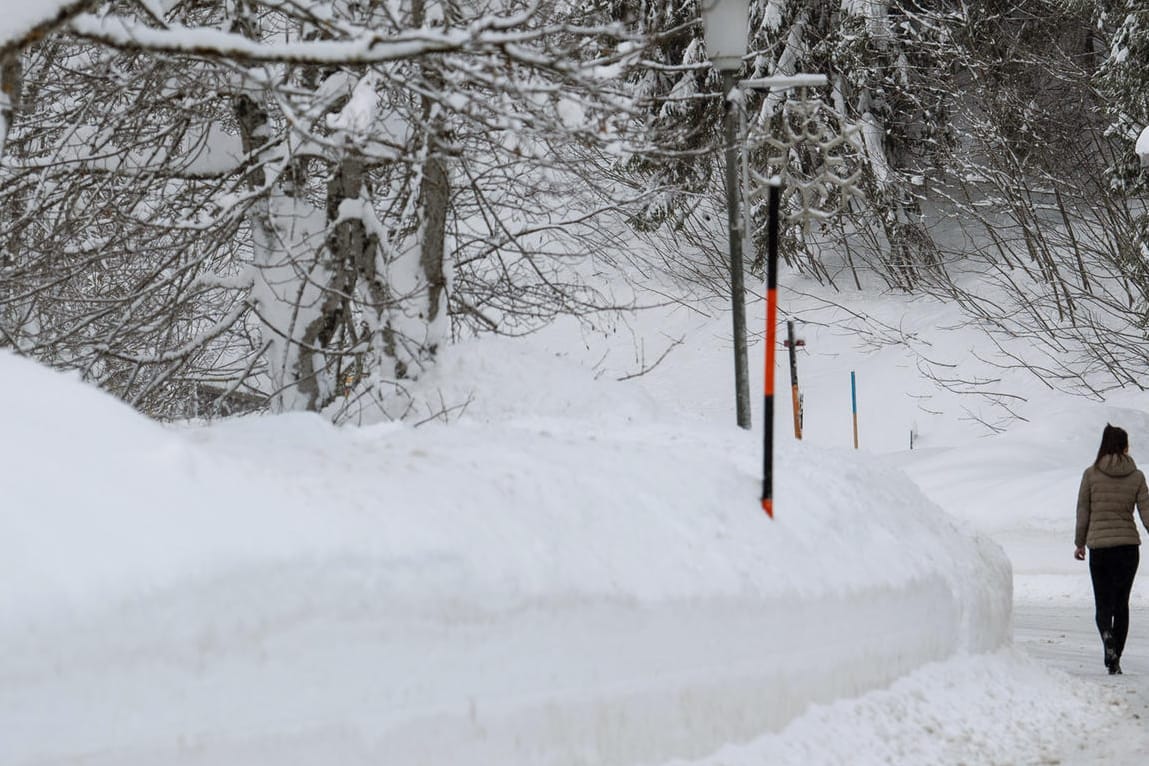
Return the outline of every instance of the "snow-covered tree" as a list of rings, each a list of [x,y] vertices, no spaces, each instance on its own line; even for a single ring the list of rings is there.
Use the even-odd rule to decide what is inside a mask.
[[[870,251],[864,258],[892,284],[908,287],[915,283],[918,269],[936,263],[936,250],[923,222],[922,202],[927,191],[926,180],[943,170],[954,137],[948,119],[954,96],[951,75],[957,55],[948,30],[963,21],[960,3],[932,4],[927,8],[916,2],[859,2],[825,3],[809,0],[757,0],[751,5],[749,47],[743,78],[818,72],[828,76],[832,85],[825,93],[805,94],[826,102],[827,129],[852,139],[841,155],[861,172],[863,195],[826,223],[819,242],[789,235],[784,254],[795,266],[818,261],[809,257],[828,244]],[[720,199],[721,174],[715,172],[721,138],[722,102],[718,76],[710,69],[702,39],[698,4],[647,3],[644,26],[655,37],[653,60],[637,71],[635,84],[656,106],[645,122],[664,151],[646,166],[636,162],[630,169],[646,176],[651,191],[667,188],[647,210],[642,225],[666,224],[687,233],[694,229],[720,228],[713,210],[697,204],[692,196],[707,189],[713,198]],[[745,94],[751,133],[781,134],[784,105],[794,95],[751,92]],[[816,175],[820,158],[800,151],[784,160],[804,166],[801,174]],[[765,248],[765,210],[756,207],[753,220],[759,252]],[[776,171],[777,158],[766,152],[751,157],[759,171]],[[695,223],[699,215],[716,221],[713,228]]]
[[[218,406],[248,406],[266,398],[274,408],[339,411],[369,402],[396,417],[413,407],[404,383],[418,377],[453,331],[468,327],[522,333],[557,313],[591,313],[613,304],[560,264],[596,251],[603,205],[577,208],[577,189],[588,187],[579,155],[621,142],[632,98],[616,85],[619,65],[638,56],[634,35],[594,8],[522,2],[486,4],[210,1],[174,3],[103,3],[95,13],[78,15],[25,55],[24,97],[3,169],[4,293],[0,298],[3,343],[56,364],[77,367],[116,393],[156,414],[186,414],[179,403],[206,396]]]
[[[1105,101],[1106,111],[1111,121],[1110,131],[1119,141],[1120,154],[1111,165],[1111,176],[1115,188],[1128,192],[1143,192],[1149,188],[1149,182],[1134,151],[1136,141],[1142,130],[1149,125],[1149,9],[1142,3],[1129,0],[1120,4],[1120,8],[1111,14],[1117,23],[1106,58],[1097,76],[1097,86]]]

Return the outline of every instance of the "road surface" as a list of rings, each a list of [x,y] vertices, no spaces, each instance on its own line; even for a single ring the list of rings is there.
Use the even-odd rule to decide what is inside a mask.
[[[1098,689],[1098,704],[1113,706],[1115,715],[1115,726],[1105,731],[1081,731],[1080,749],[1059,762],[1063,766],[1143,766],[1149,763],[1149,612],[1134,610],[1130,634],[1122,661],[1123,675],[1110,677],[1103,665],[1101,643],[1094,625],[1092,608],[1083,606],[1054,607],[1017,604],[1014,611],[1014,637],[1016,645],[1034,657]]]

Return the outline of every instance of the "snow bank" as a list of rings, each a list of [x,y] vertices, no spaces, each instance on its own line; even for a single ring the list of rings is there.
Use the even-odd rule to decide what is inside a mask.
[[[301,538],[336,543],[346,533],[328,528],[326,516],[306,504],[290,503],[289,489],[249,482],[243,468],[218,459],[182,435],[165,430],[109,396],[72,378],[4,353],[0,357],[0,420],[5,426],[0,482],[5,497],[0,506],[0,601],[8,618],[43,612],[50,615],[104,607],[109,600],[139,596],[255,558],[282,557],[298,553]]]
[[[947,662],[927,665],[890,686],[858,698],[816,707],[781,732],[757,739],[748,745],[726,747],[710,758],[690,762],[692,766],[804,766],[811,764],[848,764],[852,766],[884,766],[890,764],[985,764],[1062,763],[1067,739],[1082,748],[1095,740],[1107,741],[1114,732],[1114,711],[1125,709],[1128,690],[1106,689],[1056,673],[1014,649],[991,654],[957,657]],[[1104,762],[1137,763],[1137,759]],[[687,766],[678,760],[669,766]]]
[[[0,724],[7,762],[126,764],[314,763],[625,764],[701,755],[784,726],[809,706],[881,687],[931,661],[1002,646],[1009,633],[1010,569],[999,548],[960,529],[899,472],[874,459],[795,444],[778,456],[775,523],[758,508],[758,437],[732,429],[554,416],[340,430],[310,416],[256,418],[189,430],[163,429],[74,380],[0,354],[0,420],[6,424],[0,523]]]

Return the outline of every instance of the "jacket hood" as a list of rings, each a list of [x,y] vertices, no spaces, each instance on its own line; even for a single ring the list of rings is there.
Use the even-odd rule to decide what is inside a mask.
[[[1129,455],[1124,454],[1120,455],[1105,455],[1095,466],[1103,473],[1112,477],[1122,477],[1133,473],[1137,468],[1133,459]]]

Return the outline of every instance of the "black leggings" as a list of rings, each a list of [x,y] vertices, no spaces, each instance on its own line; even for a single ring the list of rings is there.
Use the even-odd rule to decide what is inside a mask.
[[[1090,550],[1089,564],[1095,599],[1097,625],[1100,632],[1111,631],[1113,638],[1113,646],[1118,656],[1122,654],[1125,645],[1129,627],[1129,599],[1134,579],[1139,563],[1139,545],[1122,545]]]

